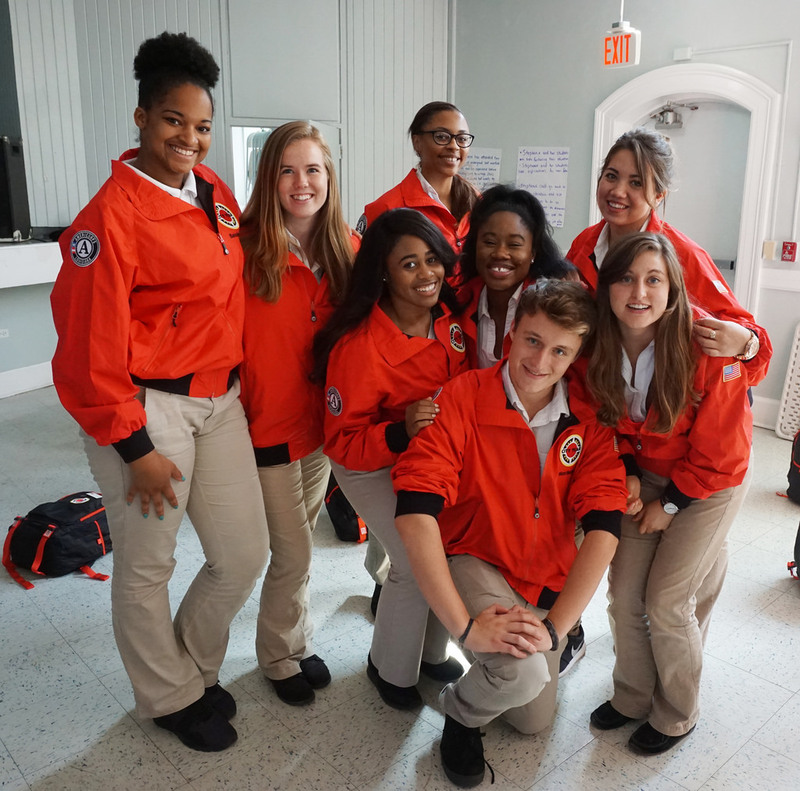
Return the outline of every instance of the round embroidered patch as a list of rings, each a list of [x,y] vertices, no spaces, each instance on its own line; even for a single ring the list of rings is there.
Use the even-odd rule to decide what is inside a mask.
[[[464,352],[465,348],[465,342],[462,329],[458,323],[451,324],[449,329],[451,346],[458,352]]]
[[[239,228],[239,223],[233,212],[221,203],[215,203],[215,211],[218,221],[228,228],[233,229]]]
[[[569,467],[573,467],[578,460],[582,449],[582,437],[578,434],[572,434],[563,441],[559,450],[559,456],[563,465]]]
[[[86,267],[90,265],[97,259],[100,249],[100,243],[98,238],[92,231],[78,231],[73,236],[70,243],[70,254],[73,261],[78,267]]]
[[[339,392],[336,387],[332,386],[328,388],[326,395],[326,401],[328,409],[333,416],[339,416],[342,411],[342,399]]]
[[[85,503],[89,501],[89,497],[78,497],[70,500],[71,505],[72,504],[80,504]]]

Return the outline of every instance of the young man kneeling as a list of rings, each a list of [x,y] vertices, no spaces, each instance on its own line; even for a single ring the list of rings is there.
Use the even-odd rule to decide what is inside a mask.
[[[590,600],[615,552],[626,502],[625,475],[612,430],[598,425],[581,380],[570,368],[595,326],[595,305],[579,284],[547,279],[525,291],[517,308],[508,358],[489,369],[470,371],[451,381],[437,399],[441,408],[434,423],[416,436],[393,470],[393,479],[398,498],[396,522],[421,589],[433,611],[459,643],[474,654],[474,664],[460,680],[444,688],[441,699],[446,717],[440,753],[445,773],[458,786],[473,786],[483,781],[484,762],[480,728],[500,714],[518,730],[531,735],[550,725],[555,713],[560,651],[564,638]],[[586,536],[579,550],[575,544],[575,520],[580,519]]]

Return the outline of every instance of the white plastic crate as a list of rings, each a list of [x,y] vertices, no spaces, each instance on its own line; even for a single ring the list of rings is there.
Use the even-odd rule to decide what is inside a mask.
[[[800,324],[798,324],[795,332],[781,400],[776,430],[777,435],[785,439],[791,440],[800,428]]]

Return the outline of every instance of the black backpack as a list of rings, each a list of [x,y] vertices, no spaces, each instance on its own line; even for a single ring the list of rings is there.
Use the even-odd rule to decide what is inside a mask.
[[[792,452],[789,470],[787,476],[788,483],[787,496],[795,502],[800,504],[800,429],[794,436],[792,447]]]
[[[23,517],[18,517],[10,527],[4,545],[2,562],[11,577],[24,588],[31,589],[33,584],[22,578],[16,570],[16,566],[30,570],[39,575],[57,577],[79,570],[93,579],[107,580],[109,576],[94,571],[89,567],[96,559],[111,551],[111,541],[105,511],[100,493],[87,491],[68,495],[55,502],[40,504]]]
[[[368,531],[366,525],[349,502],[336,481],[332,472],[329,477],[325,498],[325,503],[328,514],[337,536],[342,541],[362,543],[368,536]]]

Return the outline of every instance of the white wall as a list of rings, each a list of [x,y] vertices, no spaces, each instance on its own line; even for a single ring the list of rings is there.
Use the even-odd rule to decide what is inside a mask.
[[[625,18],[642,32],[642,57],[639,66],[604,70],[601,65],[601,40],[619,12],[619,3],[569,0],[457,0],[458,21],[455,39],[455,100],[467,117],[477,145],[504,149],[502,179],[513,180],[518,145],[568,146],[571,152],[565,224],[555,236],[565,250],[574,236],[588,224],[595,175],[590,172],[594,109],[611,93],[636,76],[673,63],[674,48],[692,46],[697,53],[694,60],[723,64],[753,74],[786,96],[775,191],[774,238],[790,240],[797,234],[795,213],[800,155],[800,71],[791,50],[800,38],[800,3],[766,0],[755,5],[749,0],[673,0],[669,3],[629,0],[625,4]],[[781,393],[794,325],[800,320],[800,263],[783,265],[768,261],[765,267],[781,270],[782,277],[770,277],[770,287],[762,286],[757,318],[768,330],[776,350],[770,373],[755,395],[775,407]],[[702,217],[708,206],[693,210]],[[727,138],[718,143],[727,147]]]

